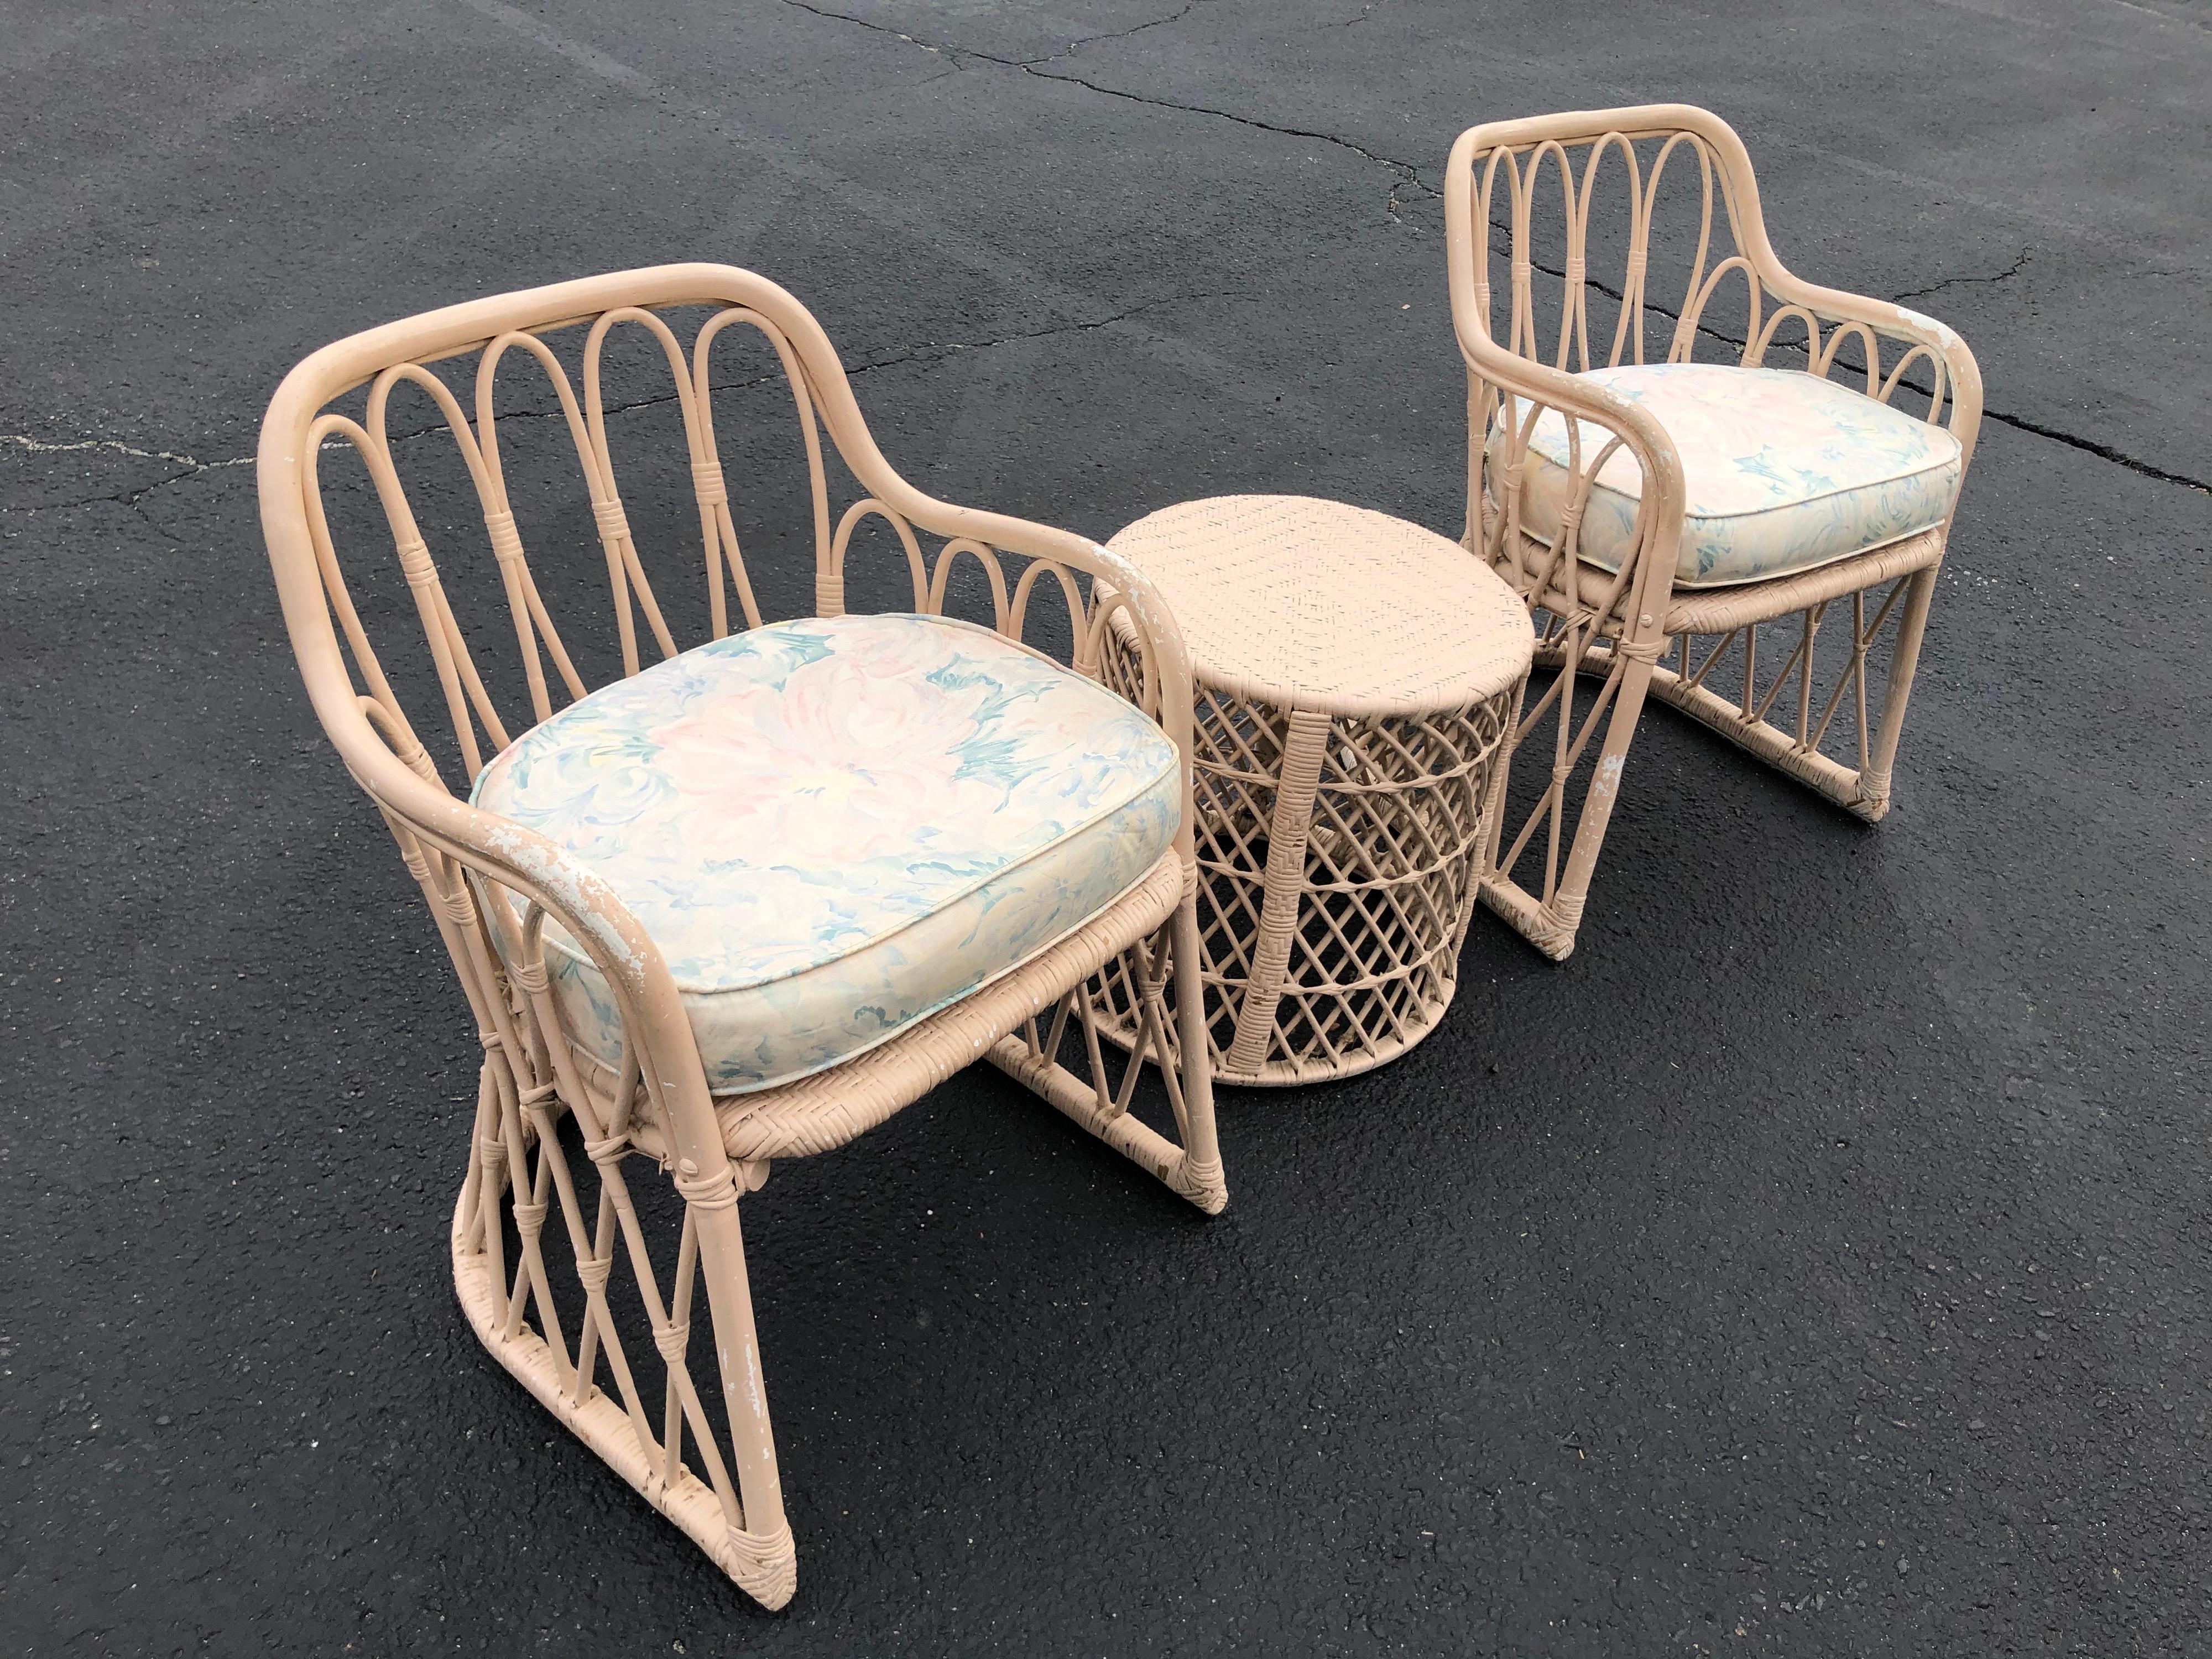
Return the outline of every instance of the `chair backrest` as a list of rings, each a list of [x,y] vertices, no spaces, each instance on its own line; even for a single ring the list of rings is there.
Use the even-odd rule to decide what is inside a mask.
[[[1470,353],[1503,352],[1570,373],[1618,364],[1724,358],[1749,366],[1786,357],[1789,366],[1846,374],[1868,394],[1888,400],[1903,389],[1918,392],[1923,410],[1971,443],[1981,392],[1971,355],[1943,325],[1902,307],[1807,283],[1783,266],[1766,237],[1752,161],[1739,136],[1719,117],[1692,106],[1662,105],[1553,115],[1474,127],[1455,141],[1447,167],[1448,253],[1455,321]],[[1674,270],[1674,281],[1654,277],[1654,258]],[[1502,287],[1506,301],[1502,336],[1494,301]]]
[[[1484,125],[1462,134],[1449,155],[1445,186],[1449,289],[1455,326],[1470,374],[1470,532],[1480,490],[1481,449],[1505,399],[1522,394],[1512,419],[1531,422],[1530,393],[1581,413],[1578,392],[1562,378],[1598,367],[1704,360],[1811,369],[1945,423],[1970,454],[1981,416],[1981,383],[1972,354],[1949,328],[1902,307],[1804,283],[1783,266],[1767,239],[1750,158],[1739,136],[1720,117],[1691,106],[1662,105],[1553,115]]]
[[[713,1120],[680,1003],[653,945],[605,883],[551,842],[465,804],[476,775],[511,739],[586,690],[580,632],[564,634],[550,594],[576,589],[575,570],[532,564],[526,537],[559,520],[519,471],[517,429],[562,435],[601,555],[621,674],[678,648],[662,547],[641,548],[611,443],[610,416],[672,402],[685,445],[682,465],[662,465],[695,509],[704,603],[688,605],[712,637],[763,620],[754,576],[742,555],[717,433],[714,347],[736,334],[764,337],[796,411],[805,458],[817,614],[843,612],[847,552],[863,522],[878,519],[896,535],[915,611],[942,612],[963,559],[981,571],[992,624],[1017,641],[1038,633],[1158,720],[1188,762],[1192,699],[1181,636],[1136,572],[1105,549],[1072,533],[934,501],[900,478],[872,443],[834,349],[813,317],[781,287],[726,265],[684,264],[618,273],[467,302],[368,331],[317,350],[286,376],[266,413],[258,458],[262,520],[291,639],[318,715],[352,774],[377,803],[430,902],[490,1046],[506,1050],[518,1090],[549,1087],[568,1062],[545,994],[539,940],[550,918],[589,952],[613,991],[633,1041],[612,1107],[626,1112],[635,1085],[690,1099],[693,1127],[711,1139]],[[331,453],[343,449],[363,464],[406,587],[349,584],[325,479]],[[644,335],[665,366],[654,396],[608,403],[608,342],[623,328]],[[465,476],[459,505],[426,508],[401,476],[429,462],[443,432]],[[428,660],[410,679],[380,659],[369,628],[410,613]],[[471,624],[453,583],[472,574],[504,604],[504,623]],[[499,638],[514,647],[524,694],[501,705],[485,664]],[[400,690],[417,683],[442,710],[451,737],[426,744]],[[392,409],[426,398],[437,417],[426,427],[393,431]],[[831,458],[858,481],[858,499],[833,517]],[[1139,652],[1105,653],[1103,629],[1125,616]],[[492,887],[521,897],[520,922],[510,904],[478,901]],[[510,401],[533,375],[538,407]],[[1032,605],[1041,585],[1060,594],[1054,607]],[[945,538],[932,562],[917,532]],[[625,448],[632,476],[657,474]],[[1190,858],[1188,783],[1181,851]],[[438,368],[467,372],[458,389]],[[674,325],[697,319],[688,342]]]

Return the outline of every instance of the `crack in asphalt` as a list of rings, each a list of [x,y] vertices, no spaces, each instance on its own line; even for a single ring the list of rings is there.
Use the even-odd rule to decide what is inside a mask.
[[[1197,0],[1170,15],[1114,34],[1087,37],[1047,58],[1023,60],[923,39],[887,25],[813,4],[811,0],[783,0],[783,3],[819,17],[854,25],[956,61],[971,58],[1047,79],[1073,84],[1103,95],[1150,106],[1225,119],[1255,129],[1325,143],[1345,149],[1396,173],[1386,202],[1386,210],[1394,222],[1405,223],[1400,216],[1400,192],[1409,188],[1425,198],[1441,199],[1443,192],[1423,179],[1414,164],[1379,154],[1340,135],[1279,125],[1233,111],[1158,98],[1102,84],[1077,75],[1050,72],[1036,66],[1067,54],[1091,40],[1116,38],[1179,20],[1194,9]],[[2075,448],[2152,479],[2212,495],[2212,482],[2172,471],[2131,456],[2102,441],[1984,405],[1983,417]],[[1960,284],[2001,283],[2017,274],[2031,257],[2032,248],[2024,248],[2010,267],[1993,276],[1955,277],[1895,297],[1899,302]],[[1700,324],[1697,331],[1741,348],[1746,342]],[[1363,21],[1383,0],[1376,0],[1343,26]],[[1620,293],[1587,277],[1593,286],[1619,300]],[[1930,389],[1909,380],[1903,384],[1924,396]],[[1679,320],[1679,315],[1646,301],[1650,309]],[[1559,277],[1565,273],[1538,266]]]
[[[135,447],[118,440],[97,437],[52,443],[20,434],[0,434],[0,441],[35,454],[105,452],[169,463],[180,470],[135,489],[0,511],[29,514],[57,512],[103,503],[117,504],[136,512],[143,496],[202,473],[246,465],[258,459],[255,453],[207,462],[180,452]],[[1170,305],[1209,299],[1247,297],[1241,289],[1218,289],[1168,295],[1132,305],[1109,315],[973,341],[921,341],[891,349],[898,355],[874,357],[845,368],[848,380],[880,370],[909,365],[941,363],[959,354],[1067,334],[1097,331]],[[605,407],[603,415],[611,416],[678,402],[680,394],[673,391]],[[386,441],[396,446],[448,432],[450,427],[441,422],[390,434]],[[564,418],[564,410],[556,409],[500,410],[498,421],[536,421]],[[781,378],[778,372],[714,386],[715,397],[769,384]],[[352,447],[343,441],[331,441],[322,447],[326,453]]]
[[[1170,15],[1139,23],[1129,28],[1082,37],[1070,43],[1060,51],[1036,58],[1022,60],[1024,68],[1071,55],[1080,47],[1097,41],[1119,39],[1180,21],[1206,0],[1188,0],[1188,3]]]
[[[1283,125],[1220,107],[1180,102],[1105,85],[1078,75],[1049,71],[1040,67],[1093,40],[1114,39],[1179,20],[1195,8],[1196,0],[1178,12],[1113,34],[1086,37],[1057,53],[1037,58],[1014,58],[944,41],[927,40],[884,23],[826,9],[806,0],[782,0],[785,4],[821,18],[844,22],[889,36],[927,52],[956,60],[973,59],[1024,72],[1040,79],[1076,85],[1105,96],[1149,106],[1220,118],[1257,130],[1327,143],[1390,170],[1397,175],[1386,198],[1386,211],[1394,222],[1404,223],[1399,214],[1401,191],[1410,189],[1425,198],[1440,199],[1443,193],[1422,179],[1414,164],[1377,153],[1340,135]]]
[[[1900,303],[1911,299],[1936,294],[1954,286],[1993,284],[2003,283],[2019,273],[2032,257],[2032,247],[2024,246],[2011,265],[1991,276],[1965,276],[1945,278],[1928,287],[1907,291],[1893,296],[1893,302]]]
[[[1410,188],[1427,199],[1442,199],[1443,192],[1421,179],[1415,165],[1375,151],[1339,135],[1277,124],[1237,112],[1151,96],[1040,68],[1097,41],[1122,38],[1182,20],[1206,0],[1188,0],[1180,9],[1121,30],[1079,38],[1055,52],[1024,60],[923,39],[885,24],[799,0],[781,0],[794,9],[886,35],[950,61],[954,71],[971,58],[1136,104],[1220,118],[1255,129],[1331,144],[1389,170],[1395,175],[1385,204],[1389,218],[1400,225],[1400,191]],[[100,450],[179,465],[183,470],[136,489],[13,510],[27,513],[56,511],[112,501],[136,511],[143,496],[205,471],[238,466],[255,459],[252,454],[206,463],[179,453],[138,448],[116,440],[91,439],[52,445],[24,434],[0,434],[0,441],[38,454]],[[1107,326],[1163,305],[1206,298],[1244,297],[1234,289],[1165,297],[1100,319],[975,342],[919,343],[899,356],[871,361],[848,368],[848,378],[906,363],[940,362],[957,353]],[[2212,481],[2160,467],[2098,440],[1984,404],[1984,417],[2096,457],[2148,478],[2212,495]],[[596,52],[532,29],[534,37],[599,72],[655,90],[645,77]],[[2018,274],[2033,256],[2031,244],[2004,270],[1989,276],[1951,277],[1893,297],[1899,303],[1956,286],[2000,283]],[[465,0],[488,14],[529,20],[497,0]],[[1741,349],[1746,341],[1700,322],[1695,331]],[[673,392],[606,410],[611,415],[675,401]],[[1385,0],[1370,0],[1358,15],[1334,26],[1344,27],[1363,21]],[[547,419],[559,411],[527,410],[501,416],[510,419]],[[392,435],[391,442],[404,442],[445,428],[435,427]],[[1587,275],[1588,285],[1619,301],[1622,293]],[[1647,299],[1646,309],[1680,322],[1680,314]],[[1908,379],[1902,384],[1922,396],[1930,395],[1930,386]],[[718,389],[733,392],[763,383],[770,376]],[[1537,263],[1534,268],[1564,280],[1564,271]]]
[[[2212,481],[2173,471],[2131,456],[2102,441],[2045,425],[2027,417],[1984,406],[1984,417],[2091,454],[2153,480],[2181,486],[2212,496]]]

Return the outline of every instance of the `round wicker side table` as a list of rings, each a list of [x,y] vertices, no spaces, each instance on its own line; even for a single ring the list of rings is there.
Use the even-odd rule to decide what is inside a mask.
[[[1451,541],[1403,520],[1341,503],[1297,496],[1230,496],[1186,501],[1124,528],[1109,544],[1152,578],[1182,629],[1197,681],[1195,721],[1199,910],[1213,1073],[1224,1083],[1282,1085],[1352,1075],[1393,1059],[1431,1030],[1455,993],[1457,963],[1534,646],[1525,605],[1486,565]],[[1094,1012],[1103,1032],[1127,1046],[1137,1035],[1145,999],[1126,966],[1094,982]],[[1127,624],[1107,630],[1103,677],[1125,686],[1141,673]]]

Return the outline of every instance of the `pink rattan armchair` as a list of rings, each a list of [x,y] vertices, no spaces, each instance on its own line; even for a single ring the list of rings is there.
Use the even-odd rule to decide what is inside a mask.
[[[1206,1053],[1197,962],[1189,771],[1192,684],[1181,637],[1136,569],[1080,537],[932,500],[902,480],[874,447],[829,339],[791,295],[753,273],[702,264],[632,271],[477,301],[371,330],[314,352],[287,376],[265,416],[258,460],[263,520],[290,636],[320,722],[396,839],[456,968],[484,1047],[475,1122],[450,1234],[458,1296],[486,1347],[545,1405],[759,1601],[781,1607],[796,1585],[739,1231],[740,1199],[764,1182],[770,1163],[848,1142],[975,1059],[987,1057],[1210,1213],[1226,1201],[1204,1067],[1164,1073],[1175,1139],[1128,1109],[1146,1055]],[[714,349],[763,336],[795,404],[811,493],[814,619],[764,624],[738,539],[717,440]],[[635,439],[611,444],[605,380],[610,337],[642,342],[664,423],[684,429],[672,520],[634,533],[616,462],[644,474]],[[911,582],[911,613],[846,616],[848,546],[871,519]],[[546,558],[566,525],[595,531],[613,613],[562,634],[553,597],[589,592],[573,562]],[[1083,987],[1103,972],[1142,1002],[1133,1054],[1111,1078]],[[1097,682],[1102,639],[1118,615],[1142,657],[1112,690]],[[546,449],[572,482],[566,520],[520,477]],[[944,619],[956,565],[988,599],[988,629]],[[441,452],[457,482],[445,505],[422,506],[405,483]],[[1048,590],[1073,671],[1019,642],[1042,627]],[[860,497],[834,519],[824,429]],[[682,1215],[654,1252],[647,1241],[671,1201],[640,1187],[668,1175]],[[577,667],[592,640],[620,671],[592,693]],[[709,641],[679,653],[671,624],[683,597]],[[414,640],[413,668],[370,647],[380,623]],[[417,687],[450,730],[418,726],[400,694]],[[340,545],[398,553],[342,574]],[[689,1340],[702,1285],[712,1340]],[[395,402],[429,416],[392,430]]]
[[[1784,269],[1768,242],[1750,160],[1736,133],[1715,115],[1687,106],[1653,106],[1498,122],[1462,133],[1450,153],[1445,187],[1450,301],[1470,386],[1467,543],[1521,591],[1540,625],[1539,663],[1560,672],[1522,717],[1516,766],[1548,768],[1538,795],[1494,822],[1484,899],[1551,957],[1570,953],[1645,696],[1668,702],[1870,822],[1885,815],[1905,709],[1958,493],[1982,413],[1976,360],[1949,328],[1899,305],[1808,284]]]

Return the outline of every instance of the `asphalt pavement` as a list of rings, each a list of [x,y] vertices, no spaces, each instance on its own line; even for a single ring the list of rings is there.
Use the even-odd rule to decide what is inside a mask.
[[[2207,1048],[2212,501],[2212,20],[2198,0],[1839,0],[1821,6],[1125,0],[1065,8],[797,0],[62,6],[0,6],[0,1650],[23,1654],[2212,1654],[2212,1119]],[[1887,823],[1872,830],[1661,709],[1647,714],[1577,955],[1556,967],[1480,916],[1448,1025],[1397,1065],[1334,1087],[1222,1098],[1231,1210],[1206,1222],[992,1072],[969,1073],[844,1152],[778,1170],[746,1224],[801,1585],[786,1613],[763,1613],[535,1405],[477,1345],[452,1297],[445,1236],[475,1088],[467,1015],[404,868],[313,725],[276,612],[248,461],[269,392],[306,350],[354,329],[473,295],[670,258],[744,264],[792,288],[838,342],[883,449],[927,489],[1098,535],[1178,499],[1240,490],[1329,495],[1455,532],[1464,503],[1464,392],[1443,298],[1441,170],[1452,136],[1480,119],[1669,99],[1714,107],[1747,137],[1778,251],[1802,274],[1940,315],[1980,356],[1990,407],[1945,568]]]

